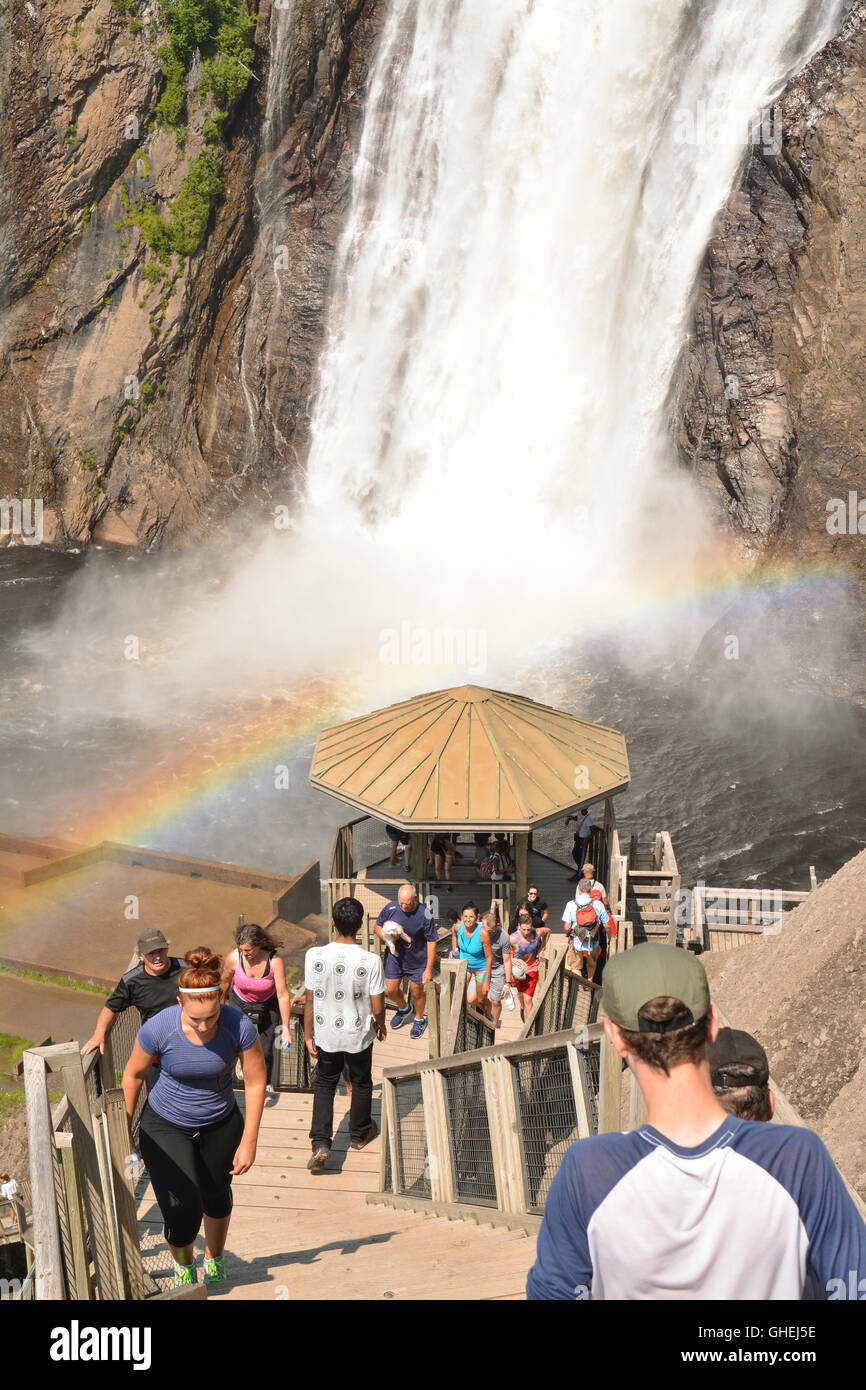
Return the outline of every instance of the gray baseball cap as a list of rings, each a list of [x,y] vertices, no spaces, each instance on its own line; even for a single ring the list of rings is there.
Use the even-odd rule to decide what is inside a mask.
[[[646,1033],[668,1033],[702,1020],[710,1007],[710,993],[705,971],[697,957],[691,952],[667,945],[644,943],[611,958],[604,971],[602,1005],[609,1019],[628,1031]],[[638,1018],[639,1009],[655,997],[671,996],[682,1001],[688,1013],[662,1024]]]
[[[137,950],[139,954],[144,955],[160,949],[167,950],[170,944],[159,929],[148,929],[141,934],[137,943]]]

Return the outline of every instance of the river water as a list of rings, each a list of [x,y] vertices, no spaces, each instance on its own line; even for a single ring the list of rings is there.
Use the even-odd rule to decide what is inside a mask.
[[[497,670],[491,683],[525,693],[620,729],[627,735],[632,773],[631,789],[617,800],[618,820],[627,834],[670,830],[684,880],[807,889],[810,862],[824,878],[866,844],[866,793],[862,771],[866,754],[865,711],[776,680],[769,686],[749,671],[730,681],[710,677],[668,648],[644,652],[640,670],[611,647],[594,646],[598,669],[587,663],[579,638],[552,652],[543,645]],[[156,847],[285,871],[296,870],[314,856],[327,863],[334,828],[345,818],[340,805],[306,784],[313,735],[291,736],[291,687],[286,686],[286,735],[262,762],[214,786],[184,765],[191,792],[172,813],[155,824],[114,821],[111,808],[148,797],[177,778],[177,756],[192,748],[203,770],[224,756],[221,718],[229,712],[223,694],[208,712],[182,707],[147,712],[112,711],[88,695],[82,705],[70,683],[68,669],[100,668],[103,687],[111,676],[100,647],[82,653],[73,627],[65,657],[57,662],[58,616],[87,569],[102,568],[102,585],[126,583],[128,571],[164,564],[154,556],[132,561],[103,554],[77,557],[20,550],[0,553],[1,670],[0,829],[7,833],[124,838]],[[417,668],[393,695],[446,683]],[[288,789],[275,792],[272,773],[277,761],[290,769]],[[356,708],[389,702],[387,683]],[[50,658],[38,641],[40,632],[51,633]],[[91,819],[94,805],[106,807],[104,823]],[[563,827],[562,850],[571,843]]]

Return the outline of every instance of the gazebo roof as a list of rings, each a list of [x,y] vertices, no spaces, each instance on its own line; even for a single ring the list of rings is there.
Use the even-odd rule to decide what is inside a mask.
[[[627,787],[630,775],[625,738],[619,732],[513,694],[467,685],[415,697],[323,730],[318,737],[309,777],[312,784],[354,807],[407,831],[448,828],[527,830]]]

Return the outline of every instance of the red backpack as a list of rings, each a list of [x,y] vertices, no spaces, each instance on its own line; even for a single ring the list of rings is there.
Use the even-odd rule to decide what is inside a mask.
[[[581,929],[590,928],[597,929],[597,918],[594,906],[590,903],[584,906],[576,908],[575,923],[575,927]],[[582,930],[581,935],[588,935],[588,931]]]

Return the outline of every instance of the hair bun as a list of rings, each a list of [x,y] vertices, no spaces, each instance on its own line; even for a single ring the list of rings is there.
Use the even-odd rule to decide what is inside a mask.
[[[219,989],[221,977],[221,957],[213,953],[209,946],[201,946],[189,950],[184,957],[186,967],[181,973],[178,979],[178,988],[214,991]]]
[[[185,962],[189,967],[203,970],[220,972],[222,963],[219,955],[214,954],[210,946],[200,946],[187,951],[184,957]]]

